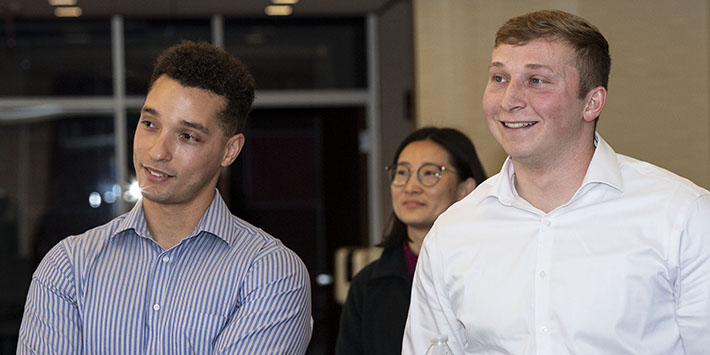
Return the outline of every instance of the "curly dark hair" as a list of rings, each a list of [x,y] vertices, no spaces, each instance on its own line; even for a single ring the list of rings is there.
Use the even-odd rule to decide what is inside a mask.
[[[435,143],[444,149],[448,153],[449,162],[457,172],[457,177],[459,182],[463,181],[470,177],[474,179],[477,185],[486,180],[487,176],[478,156],[473,142],[463,133],[457,129],[451,128],[424,127],[414,131],[403,140],[398,147],[393,158],[392,164],[396,164],[402,151],[412,142],[421,141],[430,141]],[[407,226],[392,212],[386,225],[383,240],[378,246],[385,247],[389,247],[398,245],[406,241],[411,241],[407,233]]]
[[[187,87],[205,89],[225,98],[226,104],[218,118],[225,134],[229,136],[240,133],[244,130],[254,99],[254,79],[243,63],[225,51],[206,42],[183,41],[181,43],[165,50],[156,60],[150,82],[149,89],[158,78],[165,75]]]
[[[581,17],[559,10],[541,10],[512,18],[499,28],[495,40],[495,48],[501,44],[521,45],[533,40],[540,39],[561,40],[566,42],[576,50],[576,67],[579,72],[580,78],[578,89],[578,97],[582,100],[591,89],[601,85],[607,90],[611,63],[608,42],[597,28]]]

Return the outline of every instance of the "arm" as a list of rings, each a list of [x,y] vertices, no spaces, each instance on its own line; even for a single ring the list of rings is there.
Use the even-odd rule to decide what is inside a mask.
[[[241,302],[235,314],[215,342],[214,347],[214,354],[304,354],[310,340],[312,330],[310,281],[307,269],[300,259],[291,251],[284,248],[270,251],[266,254],[256,259],[243,282],[241,293]]]
[[[418,259],[413,284],[410,304],[403,342],[402,354],[424,354],[430,345],[430,339],[436,334],[448,334],[448,344],[454,354],[464,354],[464,340],[463,327],[457,322],[443,284],[444,279],[439,266],[443,259],[437,256],[436,244],[432,243],[435,232],[433,228],[426,237]]]
[[[681,235],[680,258],[680,269],[675,287],[677,308],[676,313],[682,341],[688,354],[705,354],[710,347],[710,195],[706,194],[698,198],[688,212],[687,222]]]
[[[364,280],[362,272],[357,274],[350,285],[347,298],[341,313],[339,328],[339,332],[336,344],[336,355],[363,354],[362,343],[362,327],[361,310],[363,298],[361,285]]]
[[[17,354],[82,354],[82,333],[81,318],[76,301],[76,291],[72,269],[62,242],[48,252],[34,273],[28,293],[18,339]]]

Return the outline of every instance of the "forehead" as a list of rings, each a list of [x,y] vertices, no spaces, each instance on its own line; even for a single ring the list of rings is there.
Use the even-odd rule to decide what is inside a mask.
[[[155,112],[159,117],[173,118],[194,121],[200,121],[204,124],[217,124],[217,117],[224,107],[226,103],[223,97],[215,94],[210,91],[198,88],[184,86],[177,81],[165,75],[163,75],[156,80],[151,87],[146,98],[144,109],[147,108]]]
[[[563,70],[568,67],[574,67],[575,52],[573,47],[566,42],[558,39],[545,38],[533,40],[522,44],[501,44],[494,48],[492,55],[492,66],[511,67],[528,67],[543,66],[558,70]]]
[[[437,143],[429,140],[423,140],[421,141],[415,141],[408,144],[402,151],[399,156],[398,161],[400,163],[409,163],[413,165],[419,165],[425,163],[446,164],[449,158],[447,151]]]

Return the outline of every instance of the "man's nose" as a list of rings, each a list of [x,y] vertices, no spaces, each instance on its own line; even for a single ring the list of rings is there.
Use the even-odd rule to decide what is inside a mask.
[[[507,112],[511,112],[518,109],[525,107],[525,97],[523,89],[520,84],[516,81],[511,81],[506,87],[501,100],[501,108]]]
[[[172,157],[172,153],[174,145],[173,140],[167,134],[161,133],[155,137],[151,145],[149,152],[150,158],[157,161],[166,160],[170,160]]]

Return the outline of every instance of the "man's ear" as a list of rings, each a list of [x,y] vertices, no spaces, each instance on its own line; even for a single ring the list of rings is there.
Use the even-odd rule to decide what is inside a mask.
[[[457,201],[461,200],[462,199],[475,189],[476,185],[477,187],[477,182],[471,177],[470,177],[465,180],[459,183],[457,190]]]
[[[594,121],[598,117],[599,117],[605,105],[606,98],[607,94],[607,90],[603,86],[598,86],[593,89],[587,94],[586,98],[586,102],[583,114],[584,121],[590,122]]]
[[[221,162],[221,166],[224,167],[231,165],[240,153],[244,145],[245,139],[244,135],[242,133],[238,133],[228,139],[225,148],[223,159]]]

